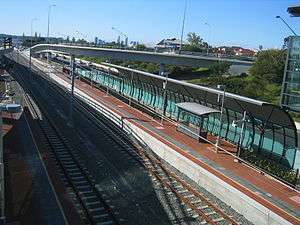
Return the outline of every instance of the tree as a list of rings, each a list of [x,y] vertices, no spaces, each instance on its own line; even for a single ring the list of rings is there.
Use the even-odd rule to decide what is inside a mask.
[[[187,34],[187,38],[188,44],[184,45],[182,50],[194,52],[208,51],[206,50],[209,48],[209,44],[206,42],[198,35],[194,32],[191,32]]]
[[[197,47],[201,47],[203,44],[203,39],[198,35],[194,32],[189,32],[187,35],[187,40],[189,44],[189,45]]]
[[[136,46],[136,50],[140,51],[144,51],[148,48],[143,44],[139,44]]]
[[[231,64],[227,62],[216,62],[218,63],[213,63],[213,64],[209,66],[209,69],[212,75],[222,75],[226,73],[228,73],[228,71],[230,68]]]
[[[261,51],[259,52],[256,60],[250,69],[250,73],[254,76],[270,81],[274,83],[279,84],[282,82],[282,78],[283,76],[286,57],[286,51],[284,50],[270,49],[272,50],[267,50]]]

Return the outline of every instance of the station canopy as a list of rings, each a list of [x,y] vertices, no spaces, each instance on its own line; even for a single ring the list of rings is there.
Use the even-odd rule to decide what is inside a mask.
[[[178,103],[176,104],[179,109],[186,111],[193,114],[197,116],[201,116],[206,115],[212,113],[220,113],[220,111],[203,105],[193,102],[181,102],[183,103]]]

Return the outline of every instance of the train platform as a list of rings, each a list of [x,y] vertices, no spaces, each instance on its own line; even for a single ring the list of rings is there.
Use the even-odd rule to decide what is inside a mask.
[[[134,108],[106,92],[90,85],[86,82],[75,79],[75,90],[80,90],[99,103],[104,105],[114,112],[135,125],[171,148],[180,154],[203,168],[232,187],[238,190],[286,220],[293,224],[300,224],[300,193],[286,185],[242,163],[236,163],[233,157],[223,152],[216,153],[214,146],[208,143],[200,143],[196,140],[184,134],[180,133],[176,130],[176,124],[165,120],[161,123],[159,119],[154,119],[149,115]],[[52,78],[61,83],[70,83],[70,79],[68,79],[64,73],[55,71]],[[234,152],[236,147],[222,140],[220,145],[228,151]],[[210,140],[216,137],[210,136]]]

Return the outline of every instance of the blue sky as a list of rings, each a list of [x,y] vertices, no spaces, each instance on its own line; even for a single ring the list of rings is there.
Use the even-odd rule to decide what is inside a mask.
[[[130,40],[153,44],[166,37],[180,37],[184,4],[184,0],[55,0],[7,0],[0,3],[0,33],[30,34],[30,20],[35,17],[39,20],[34,22],[34,30],[46,36],[47,28],[47,17],[48,5],[53,3],[57,5],[53,10],[51,16],[51,27],[50,32],[52,36],[70,35],[79,38],[87,36],[89,40],[93,40],[95,36],[105,40],[116,40],[118,34],[110,28],[115,27],[127,34]],[[289,30],[274,16],[281,15],[293,27],[296,32],[300,33],[300,18],[291,18],[286,11],[287,6],[300,3],[295,0],[188,0],[185,34],[189,32],[195,32],[214,45],[239,45],[244,47],[257,48],[260,44],[267,48],[280,48],[283,43],[283,38],[290,34]],[[209,35],[209,27],[203,24],[208,22],[211,26],[211,35]],[[76,30],[80,31],[83,35],[77,34]]]

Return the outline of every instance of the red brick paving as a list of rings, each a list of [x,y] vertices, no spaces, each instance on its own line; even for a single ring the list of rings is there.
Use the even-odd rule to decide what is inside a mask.
[[[273,179],[258,172],[244,164],[234,162],[232,156],[220,153],[216,154],[213,149],[211,144],[205,143],[200,143],[196,140],[176,131],[176,125],[164,120],[163,125],[164,129],[158,129],[162,132],[178,142],[182,143],[213,162],[231,172],[235,175],[247,181],[262,191],[271,194],[273,198],[278,199],[293,207],[298,210],[300,210],[300,206],[299,202],[293,199],[300,199],[300,193]],[[129,120],[134,124],[147,132],[164,143],[210,172],[232,186],[241,191],[245,194],[294,224],[300,224],[300,219],[293,216],[273,204],[258,194],[245,187],[211,167],[205,163],[185,152],[182,149],[166,140],[157,134],[143,126],[133,120]],[[154,128],[163,126],[159,122],[138,110],[131,107],[120,100],[112,96],[107,96],[106,92],[93,87],[83,81],[75,80],[76,87],[101,103],[103,103],[112,110],[122,116],[122,112],[118,111],[118,107],[130,114],[135,118],[141,120]],[[225,141],[221,142],[221,146],[230,151],[234,151],[235,147]],[[71,81],[62,73],[56,75],[68,82]],[[109,106],[113,103],[113,107]],[[209,137],[209,139],[213,139],[213,137]]]

